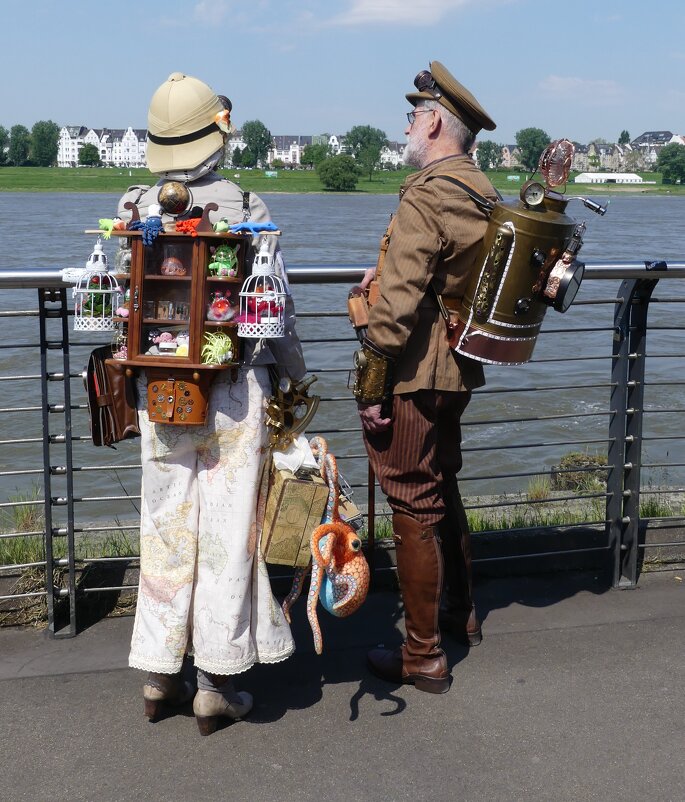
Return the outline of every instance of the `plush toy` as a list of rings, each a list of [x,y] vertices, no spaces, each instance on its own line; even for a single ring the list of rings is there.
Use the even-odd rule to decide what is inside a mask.
[[[222,219],[213,224],[213,230],[218,233],[223,233],[228,232],[230,228],[230,224],[226,218],[222,218]]]
[[[125,230],[125,223],[120,218],[116,217],[112,219],[103,218],[99,219],[98,224],[99,229],[103,232],[103,236],[106,240],[110,239],[112,230]]]
[[[337,617],[346,617],[358,609],[366,598],[370,580],[370,570],[361,548],[361,540],[354,529],[339,516],[339,496],[340,492],[336,459],[328,451],[326,441],[321,437],[314,437],[310,442],[322,476],[329,486],[329,497],[323,523],[313,531],[310,542],[312,557],[310,566],[296,569],[291,590],[282,605],[286,619],[290,624],[290,609],[301,593],[304,579],[311,569],[310,586],[307,601],[307,615],[312,630],[316,654],[322,654],[323,642],[316,609],[319,601],[329,613]]]

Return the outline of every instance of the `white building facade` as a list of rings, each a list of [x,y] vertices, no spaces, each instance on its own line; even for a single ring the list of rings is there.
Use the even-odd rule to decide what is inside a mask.
[[[146,167],[145,153],[147,130],[130,128],[122,129],[94,129],[83,126],[65,126],[60,129],[57,162],[58,167],[79,167],[79,153],[84,144],[93,144],[98,150],[101,162],[106,166],[119,167]]]

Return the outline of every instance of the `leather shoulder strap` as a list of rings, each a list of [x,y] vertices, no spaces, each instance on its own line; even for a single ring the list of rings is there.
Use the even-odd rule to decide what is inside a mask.
[[[467,182],[451,174],[442,174],[430,177],[429,181],[441,178],[446,180],[462,189],[476,204],[480,208],[489,215],[494,208],[495,204],[479,192]],[[499,199],[502,199],[500,194],[495,190]]]

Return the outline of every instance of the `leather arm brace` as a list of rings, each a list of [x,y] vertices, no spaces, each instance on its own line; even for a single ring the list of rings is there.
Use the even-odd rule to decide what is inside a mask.
[[[392,387],[392,369],[395,361],[370,341],[367,337],[362,344],[362,348],[355,352],[354,358],[355,374],[355,380],[353,388],[353,394],[358,401],[369,404],[380,404],[391,395]]]

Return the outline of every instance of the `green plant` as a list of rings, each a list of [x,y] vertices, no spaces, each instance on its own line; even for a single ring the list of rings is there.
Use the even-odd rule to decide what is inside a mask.
[[[8,497],[9,507],[0,510],[0,530],[4,532],[42,532],[44,525],[44,514],[41,488],[34,484],[26,494],[18,492]]]
[[[527,497],[529,501],[543,501],[549,499],[551,494],[551,483],[548,475],[539,475],[531,479],[528,485],[527,492]]]
[[[553,488],[557,490],[571,490],[578,493],[596,492],[604,489],[607,463],[607,459],[605,455],[576,452],[570,452],[561,458],[559,465],[553,467],[551,475]]]
[[[233,345],[230,337],[223,332],[206,332],[201,352],[203,363],[208,364],[220,364],[230,362],[233,356]]]
[[[669,517],[675,514],[672,507],[669,503],[664,501],[657,495],[652,497],[642,497],[639,514],[641,518],[654,518]]]

